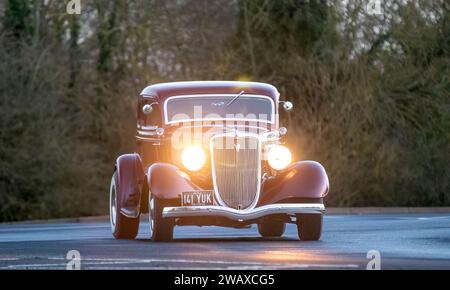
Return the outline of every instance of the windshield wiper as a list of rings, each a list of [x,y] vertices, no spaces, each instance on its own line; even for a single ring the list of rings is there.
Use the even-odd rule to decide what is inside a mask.
[[[245,93],[245,91],[241,91],[240,93],[229,102],[224,106],[227,107],[231,105],[233,103],[241,96]]]

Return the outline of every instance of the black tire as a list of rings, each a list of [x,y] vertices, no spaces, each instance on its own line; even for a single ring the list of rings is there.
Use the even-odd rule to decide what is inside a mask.
[[[307,241],[316,241],[320,239],[322,230],[323,216],[322,214],[298,214],[297,217],[297,223],[298,235],[300,240]]]
[[[110,191],[110,218],[111,228],[113,236],[117,239],[135,239],[138,233],[139,225],[139,217],[135,218],[130,218],[123,215],[118,209],[122,208],[120,203],[121,199],[117,197],[121,194],[117,191],[118,178],[117,171],[115,171],[112,178],[111,182]]]
[[[153,242],[165,242],[173,240],[174,219],[170,218],[162,218],[162,211],[164,206],[168,206],[164,201],[156,197],[150,197],[149,202],[149,218],[151,238]]]
[[[263,220],[259,223],[258,224],[258,231],[262,237],[280,237],[284,234],[285,230],[285,223],[280,221],[272,220],[269,218],[263,218]]]

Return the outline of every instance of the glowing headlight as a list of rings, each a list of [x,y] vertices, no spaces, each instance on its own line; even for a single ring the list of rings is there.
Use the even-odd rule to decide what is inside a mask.
[[[202,148],[201,148],[197,146],[192,146],[183,150],[181,157],[184,167],[191,171],[197,171],[201,169],[205,163],[206,159],[206,156]]]
[[[267,159],[271,167],[277,170],[281,170],[287,167],[291,162],[291,154],[290,150],[286,147],[281,145],[275,145],[271,147],[270,148],[267,155]]]

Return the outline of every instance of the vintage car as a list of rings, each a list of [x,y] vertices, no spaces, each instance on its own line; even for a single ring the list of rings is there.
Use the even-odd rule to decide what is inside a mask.
[[[279,126],[279,107],[286,111],[293,110],[293,103],[279,100],[280,94],[274,86],[265,83],[225,81],[198,81],[154,84],[145,88],[138,97],[137,124],[137,153],[123,155],[117,158],[110,188],[110,220],[113,236],[118,239],[134,239],[139,229],[140,214],[148,213],[152,241],[170,241],[173,237],[174,226],[188,225],[250,228],[252,224],[257,224],[259,233],[264,237],[278,237],[283,235],[286,223],[295,223],[301,240],[318,240],[321,235],[323,213],[325,209],[323,201],[329,190],[328,177],[322,165],[314,161],[291,162],[291,151],[284,145],[287,129]]]

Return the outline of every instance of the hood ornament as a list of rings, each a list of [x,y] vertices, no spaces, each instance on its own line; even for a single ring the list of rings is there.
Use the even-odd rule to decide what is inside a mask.
[[[234,145],[236,152],[239,152],[240,148],[240,143],[235,143]]]

